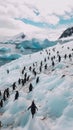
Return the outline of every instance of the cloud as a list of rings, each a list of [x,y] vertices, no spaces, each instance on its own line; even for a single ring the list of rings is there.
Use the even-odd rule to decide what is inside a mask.
[[[11,18],[5,16],[1,16],[0,19],[0,28],[4,28],[15,29],[21,29],[23,27],[24,23],[20,21],[17,21]]]
[[[24,18],[32,20],[38,22],[42,22],[54,25],[57,25],[58,24],[60,20],[60,16],[64,18],[64,19],[68,19],[72,17],[71,16],[70,14],[73,14],[73,0],[30,0],[32,1],[28,0],[27,1],[25,0],[19,0],[21,1],[15,0],[0,0],[0,16],[2,16],[11,18],[15,19],[13,18]],[[39,11],[38,15],[35,13],[36,9],[38,13]],[[10,26],[9,24],[8,28]],[[5,26],[8,24],[4,25]]]
[[[31,32],[41,30],[37,27],[35,27],[31,25],[26,24],[23,22],[19,20],[16,20],[12,18],[5,16],[0,16],[0,36],[5,36],[3,35],[8,36],[18,34],[18,33],[23,32],[26,34]]]
[[[53,25],[55,25],[59,22],[59,18],[57,16],[53,15],[49,15],[42,19],[43,22],[47,21],[45,22]]]

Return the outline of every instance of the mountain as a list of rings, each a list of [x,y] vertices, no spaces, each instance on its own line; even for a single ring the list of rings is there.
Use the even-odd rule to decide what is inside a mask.
[[[25,40],[26,36],[23,32],[20,33],[10,38],[7,42],[13,43],[14,42],[18,43]]]
[[[26,36],[23,32],[13,37],[13,39],[17,40],[22,39],[24,39]]]
[[[61,35],[59,38],[59,39],[69,37],[73,35],[73,27],[69,27],[71,28],[66,29]]]
[[[36,36],[38,32],[36,34],[36,31],[34,36],[34,32],[32,33],[33,37],[33,39],[31,35],[31,34],[26,35],[22,32],[23,33],[20,33],[12,37],[4,43],[9,44],[15,44],[17,49],[22,49],[20,50],[29,49],[36,49],[38,51],[47,47],[49,47],[57,44],[57,42],[55,41],[50,40],[44,37],[43,39],[40,39]]]

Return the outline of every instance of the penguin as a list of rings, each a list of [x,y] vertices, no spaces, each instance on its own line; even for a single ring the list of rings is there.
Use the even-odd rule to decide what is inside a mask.
[[[14,82],[12,86],[14,91],[16,88],[16,82]]]
[[[0,107],[3,107],[3,100],[1,99],[0,103]]]
[[[13,100],[17,100],[19,96],[19,92],[17,91],[16,90],[15,99]]]
[[[52,63],[53,68],[55,64],[53,60]]]
[[[36,85],[39,81],[39,75],[36,79]]]
[[[9,70],[7,68],[7,74],[9,74]]]
[[[35,104],[33,99],[31,106],[28,107],[28,110],[31,109],[32,118],[33,118],[35,113],[36,113],[36,108],[38,110],[37,106]]]
[[[1,89],[0,91],[0,96],[2,96]]]
[[[32,83],[30,83],[29,87],[29,91],[30,93],[33,89]]]
[[[9,92],[9,88],[6,89],[6,93],[7,99],[10,95]]]

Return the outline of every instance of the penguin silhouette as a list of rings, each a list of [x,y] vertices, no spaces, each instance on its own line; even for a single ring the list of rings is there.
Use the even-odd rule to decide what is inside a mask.
[[[15,99],[16,100],[17,100],[19,96],[19,92],[17,91],[16,90]]]
[[[36,113],[36,108],[38,111],[38,109],[35,104],[33,99],[31,106],[28,107],[28,110],[31,109],[32,118],[33,118],[35,113]]]

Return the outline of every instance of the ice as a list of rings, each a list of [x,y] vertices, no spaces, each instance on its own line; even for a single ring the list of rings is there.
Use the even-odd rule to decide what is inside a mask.
[[[0,48],[0,53],[4,53],[9,52],[12,50],[10,48],[6,48],[2,47],[4,48]]]

